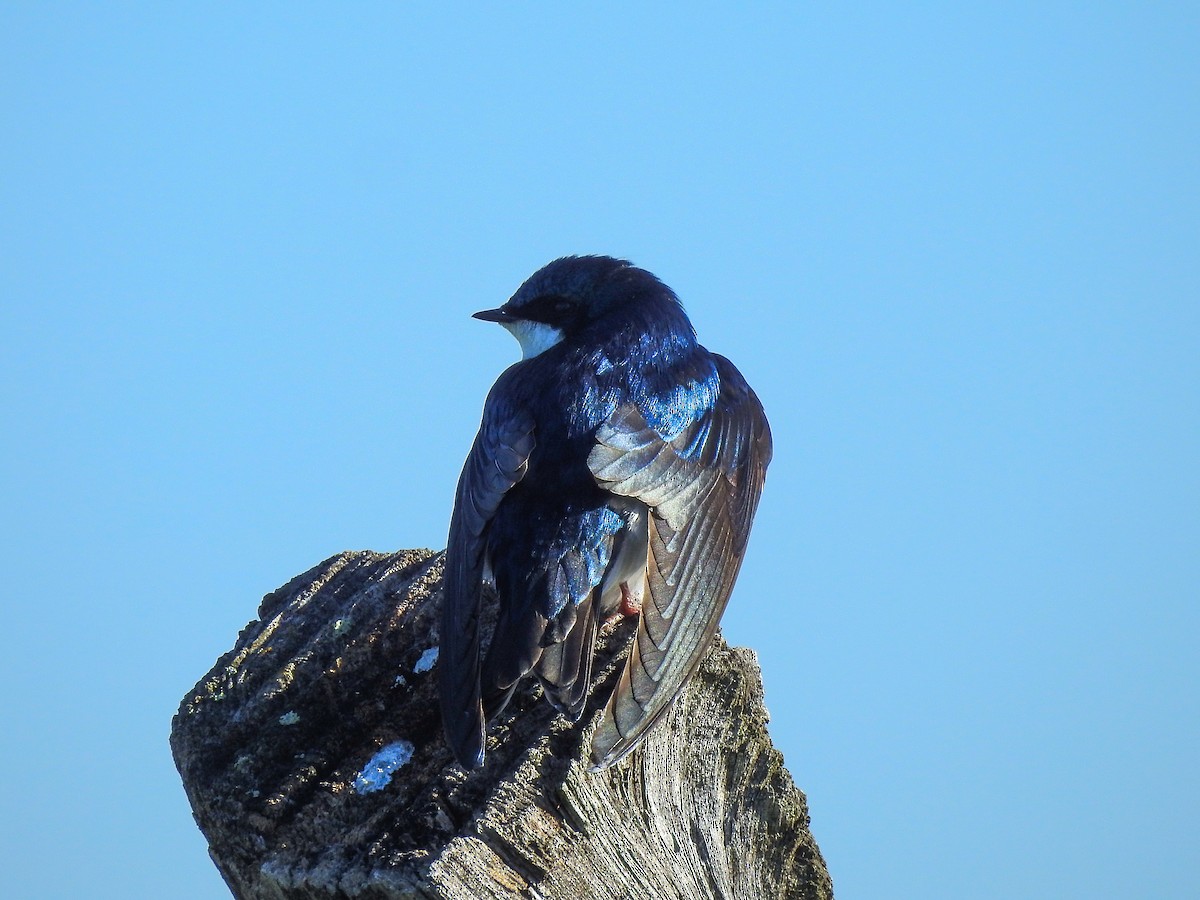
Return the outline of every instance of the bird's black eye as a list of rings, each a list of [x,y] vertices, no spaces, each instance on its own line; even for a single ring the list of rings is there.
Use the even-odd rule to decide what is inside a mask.
[[[581,304],[577,299],[559,294],[544,294],[520,306],[520,313],[524,318],[545,323],[560,328],[568,328],[580,318]]]

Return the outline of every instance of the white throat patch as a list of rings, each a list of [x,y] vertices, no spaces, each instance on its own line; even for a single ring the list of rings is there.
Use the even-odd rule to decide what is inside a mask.
[[[559,329],[544,323],[528,320],[518,320],[501,324],[518,340],[522,351],[522,359],[527,360],[537,356],[559,343],[565,338],[564,332]]]

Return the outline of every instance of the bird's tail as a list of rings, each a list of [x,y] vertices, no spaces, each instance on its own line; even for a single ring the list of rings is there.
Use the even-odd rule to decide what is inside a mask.
[[[598,621],[595,608],[600,588],[595,588],[579,606],[574,622],[562,641],[545,648],[535,668],[535,672],[544,689],[547,698],[555,708],[574,720],[578,720],[582,714],[591,680],[594,652],[598,628]]]

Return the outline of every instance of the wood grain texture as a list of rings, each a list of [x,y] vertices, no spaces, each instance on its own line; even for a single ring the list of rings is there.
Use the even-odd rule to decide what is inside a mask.
[[[603,630],[595,680],[600,687],[577,725],[556,714],[532,683],[523,686],[505,713],[489,728],[487,765],[470,775],[453,763],[441,736],[433,650],[439,643],[442,554],[416,550],[389,554],[354,552],[337,555],[264,598],[256,619],[183,701],[173,723],[170,743],[198,824],[209,841],[211,856],[238,900],[469,898],[688,898],[832,898],[829,875],[810,831],[806,803],[768,739],[760,673],[753,653],[716,639],[695,677],[643,745],[613,768],[597,774],[587,772],[589,740],[632,633],[632,621]],[[371,760],[388,747],[397,769],[389,776],[371,772]]]

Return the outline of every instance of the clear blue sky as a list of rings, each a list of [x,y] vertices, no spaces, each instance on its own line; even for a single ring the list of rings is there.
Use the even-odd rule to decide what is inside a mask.
[[[194,826],[166,744],[174,707],[254,614],[259,596],[342,548],[443,547],[454,483],[491,381],[518,353],[509,335],[468,315],[503,301],[533,269],[565,252],[622,254],[657,273],[680,293],[706,345],[734,359],[764,400],[777,447],[745,569],[726,618],[726,636],[759,652],[774,737],[810,807],[839,898],[1178,897],[1198,895],[1200,483],[1200,10],[1195,4],[981,4],[611,5],[581,13],[556,4],[450,10],[439,4],[6,4],[0,12],[0,499],[6,619],[0,674],[5,726],[0,743],[0,896],[210,900],[227,896]]]

